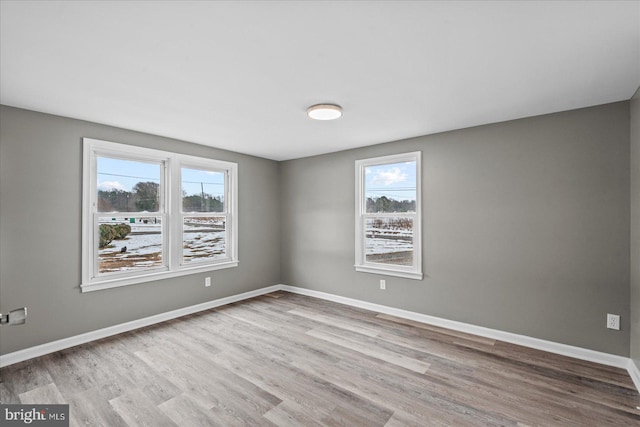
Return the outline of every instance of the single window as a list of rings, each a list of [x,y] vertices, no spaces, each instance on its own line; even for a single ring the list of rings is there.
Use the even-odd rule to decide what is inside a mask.
[[[87,291],[137,283],[196,272],[237,266],[237,164],[84,138],[83,243],[83,275],[82,290]]]
[[[227,172],[220,170],[209,170],[183,167],[181,184],[182,192],[183,246],[182,261],[183,265],[199,263],[214,260],[228,259],[228,254],[226,248],[228,240],[228,205],[224,199],[227,192]]]
[[[160,196],[164,191],[164,183],[161,177],[165,161],[150,162],[109,157],[102,155],[96,155],[97,169],[97,183],[96,187],[97,207],[94,217],[94,228],[98,231],[97,246],[97,262],[96,277],[106,277],[123,273],[127,274],[166,268],[164,252],[162,223],[165,216],[161,211]]]
[[[382,274],[422,280],[421,258],[420,166],[420,152],[395,155],[356,161],[356,271]]]

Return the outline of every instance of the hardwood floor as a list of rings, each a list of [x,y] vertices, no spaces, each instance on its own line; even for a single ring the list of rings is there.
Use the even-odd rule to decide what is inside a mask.
[[[423,324],[295,294],[279,292],[214,309],[73,348],[0,369],[0,402],[5,403],[70,403],[71,426],[232,426],[236,425],[283,426],[504,426],[640,426],[640,399],[626,371]]]

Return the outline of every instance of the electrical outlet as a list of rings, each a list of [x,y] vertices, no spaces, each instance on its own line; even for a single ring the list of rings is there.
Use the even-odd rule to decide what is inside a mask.
[[[27,316],[27,307],[22,308],[10,311],[9,313],[4,315],[0,314],[0,324],[16,325],[25,324]]]
[[[211,285],[211,279],[210,277],[206,277],[205,280],[205,287],[210,287]]]
[[[607,328],[615,330],[620,330],[620,316],[618,315],[611,314],[607,314]]]
[[[382,290],[386,290],[386,280],[382,279],[380,281],[380,289]]]

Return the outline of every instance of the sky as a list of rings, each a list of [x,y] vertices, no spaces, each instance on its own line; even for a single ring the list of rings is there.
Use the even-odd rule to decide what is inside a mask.
[[[117,189],[131,192],[137,182],[153,182],[160,183],[160,175],[161,165],[157,163],[148,163],[140,161],[124,160],[105,157],[98,157],[98,174],[97,181],[99,190],[108,190]],[[182,188],[186,195],[198,195],[202,192],[214,196],[222,197],[224,193],[224,172],[218,172],[186,168],[182,168]]]
[[[160,163],[148,163],[137,161],[125,160],[102,157],[98,157],[97,162],[98,177],[97,181],[99,190],[122,190],[131,192],[136,183],[149,181],[153,182],[160,183]]]
[[[416,200],[416,163],[413,161],[371,166],[365,167],[365,197],[377,198],[383,196],[400,201],[405,200]]]
[[[201,194],[202,190],[206,194],[223,199],[224,191],[224,173],[220,172],[207,171],[194,169],[182,168],[182,188],[186,193],[188,195]]]
[[[416,167],[415,162],[401,162],[397,163],[371,166],[365,167],[365,191],[366,197],[377,198],[383,196],[397,200],[416,200]],[[159,163],[148,163],[140,161],[124,160],[105,157],[98,157],[98,189],[103,190],[117,189],[131,192],[136,183],[149,181],[159,183],[161,166]],[[190,168],[182,168],[182,190],[188,195],[199,195],[202,191],[214,197],[222,197],[224,193],[224,173],[220,172],[194,169]]]

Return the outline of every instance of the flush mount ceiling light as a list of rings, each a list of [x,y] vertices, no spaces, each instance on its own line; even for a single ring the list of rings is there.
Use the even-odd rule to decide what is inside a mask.
[[[310,106],[307,110],[307,115],[311,118],[317,120],[332,120],[340,118],[342,115],[342,109],[339,105],[331,104],[317,104]]]

